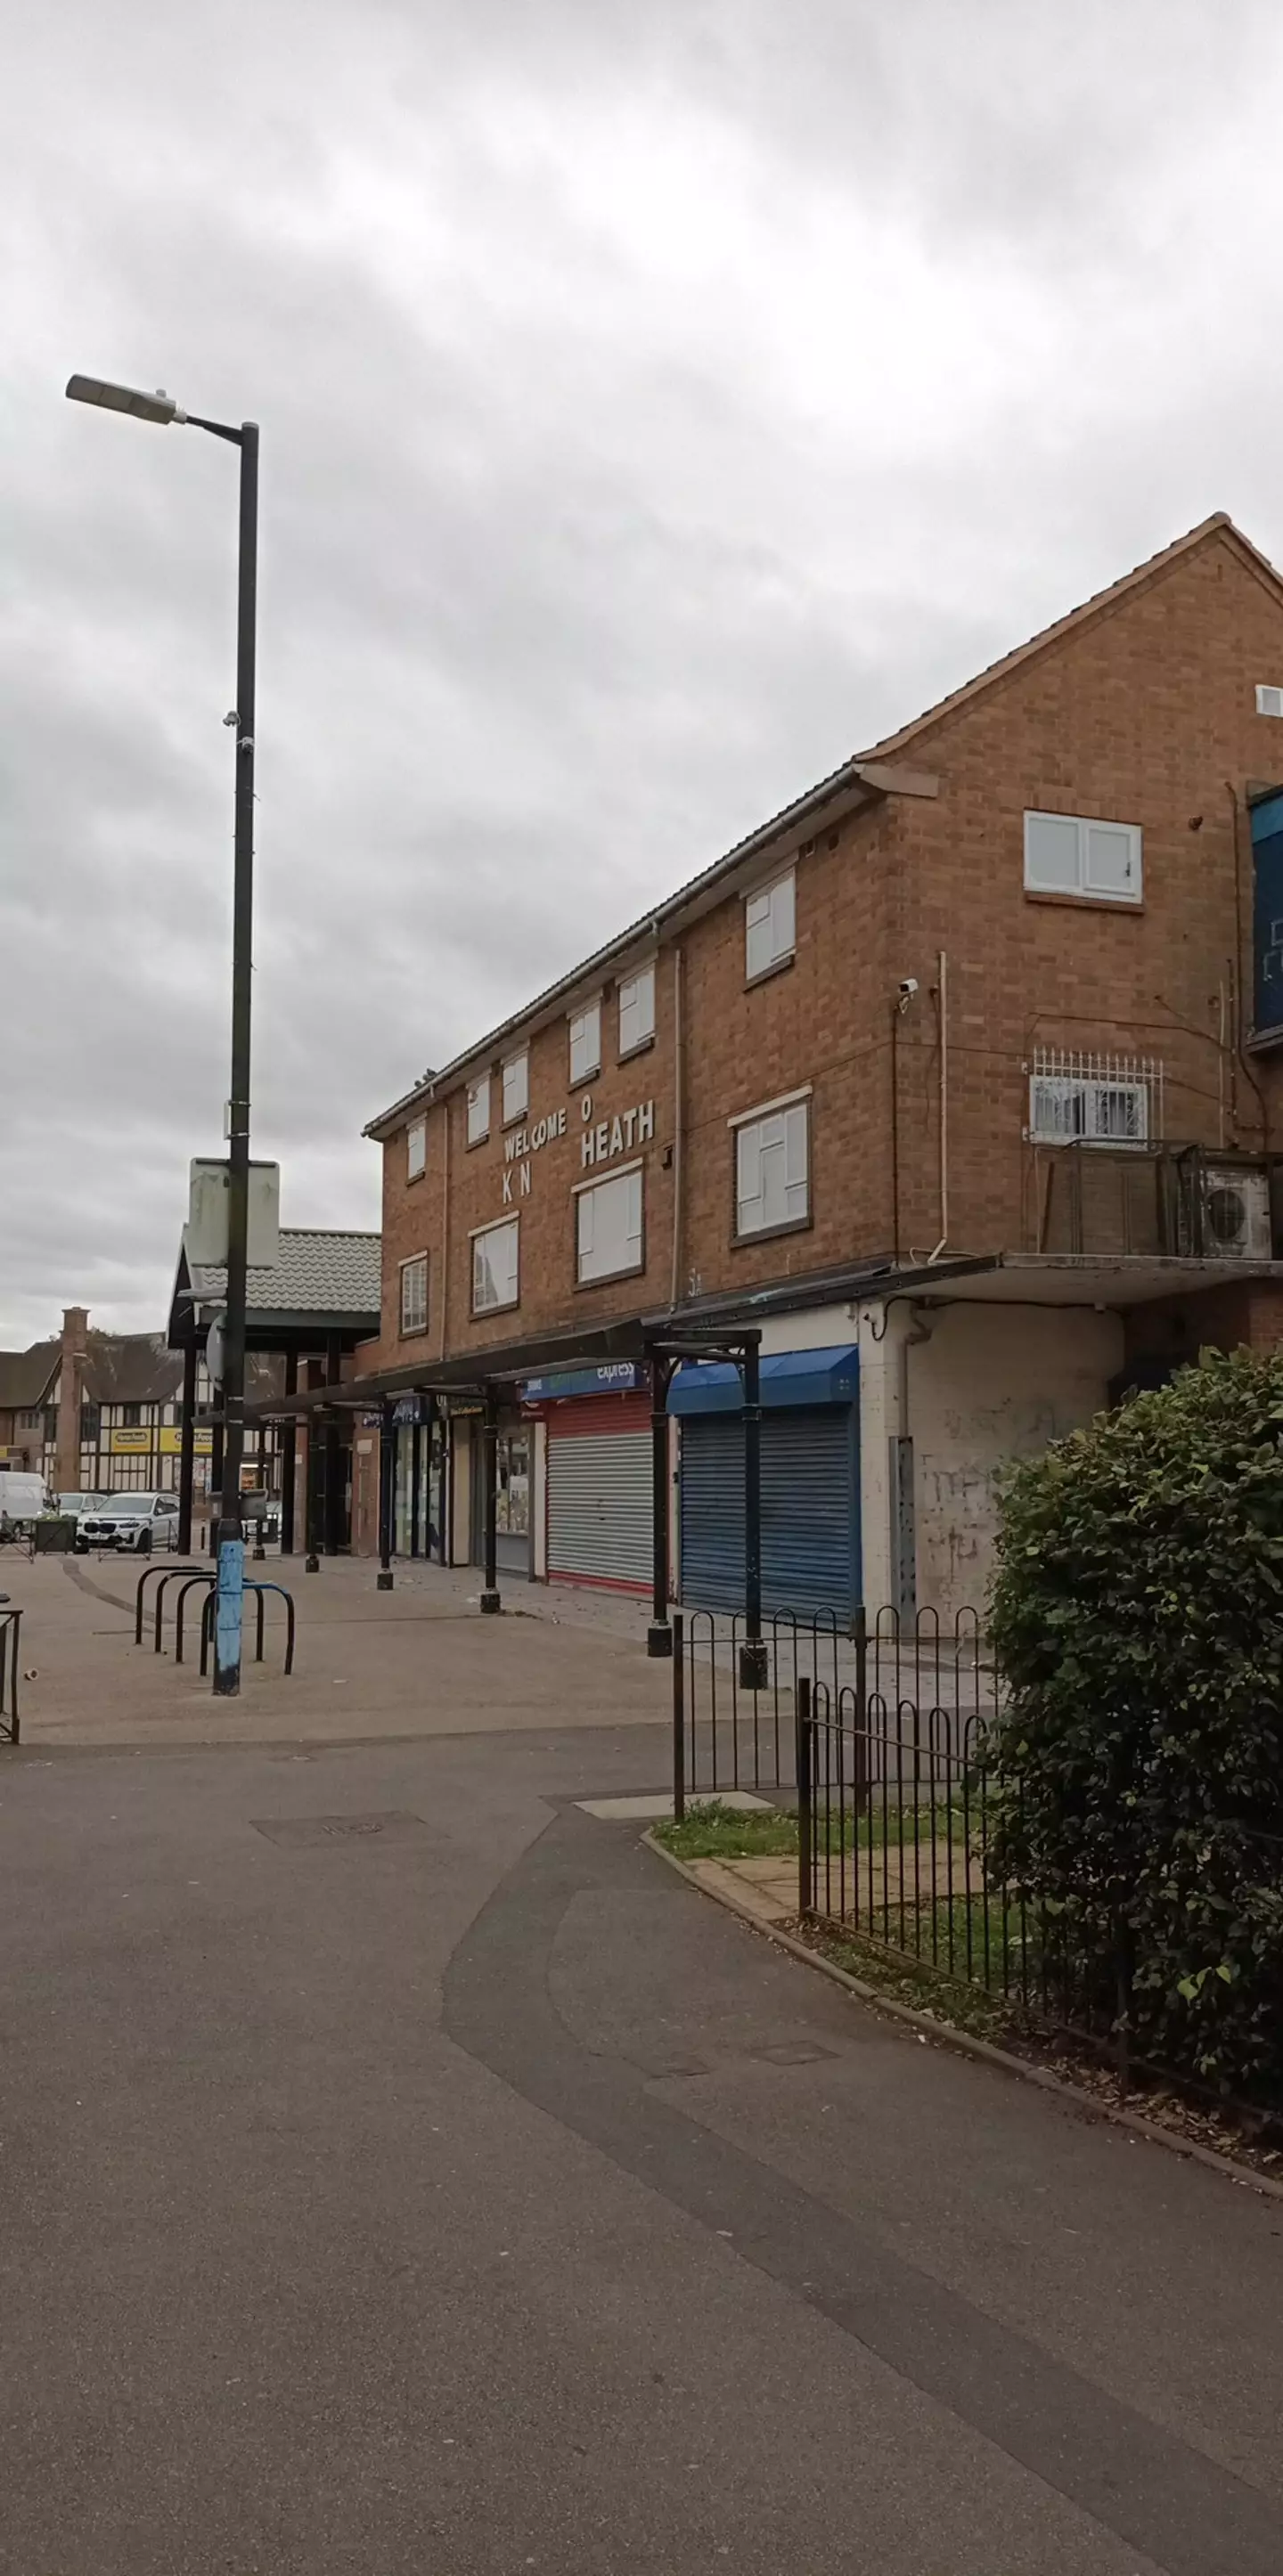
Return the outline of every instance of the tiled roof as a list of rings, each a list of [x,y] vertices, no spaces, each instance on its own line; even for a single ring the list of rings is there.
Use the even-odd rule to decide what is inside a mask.
[[[856,753],[668,897],[653,904],[631,926],[565,974],[436,1073],[424,1072],[408,1092],[367,1124],[363,1134],[381,1140],[438,1085],[450,1081],[477,1060],[497,1053],[511,1036],[555,1000],[570,995],[581,982],[627,952],[644,935],[681,911],[762,845],[772,844],[789,825],[809,820],[815,807],[861,777],[862,770],[904,750],[939,720],[1090,619],[1109,610],[1134,589],[1160,576],[1175,562],[1214,536],[1226,538],[1244,561],[1277,596],[1282,586],[1278,572],[1223,511],[1216,513],[994,663],[907,724],[868,749]]]
[[[169,1352],[161,1335],[115,1335],[91,1330],[87,1337],[83,1382],[84,1398],[103,1404],[170,1402],[181,1392],[182,1355]]]
[[[0,1352],[0,1410],[32,1410],[39,1406],[59,1366],[61,1351],[59,1339],[37,1342],[24,1351]]]
[[[250,1268],[247,1285],[247,1304],[250,1314],[290,1313],[378,1320],[381,1304],[381,1236],[377,1233],[282,1228],[279,1237],[279,1256],[274,1268]],[[188,1266],[193,1297],[201,1306],[218,1303],[226,1294],[225,1266]]]

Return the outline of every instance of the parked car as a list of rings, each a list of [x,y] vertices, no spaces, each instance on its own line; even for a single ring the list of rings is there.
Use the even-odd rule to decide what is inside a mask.
[[[76,1552],[107,1548],[144,1552],[175,1549],[177,1542],[179,1506],[175,1495],[154,1493],[119,1493],[107,1497],[78,1518],[75,1543]]]
[[[60,1492],[51,1497],[51,1506],[60,1516],[73,1518],[78,1521],[80,1517],[110,1503],[113,1498],[109,1493],[103,1491]]]
[[[34,1521],[49,1509],[49,1494],[44,1478],[36,1474],[12,1469],[0,1472],[0,1541],[13,1542],[29,1536]]]

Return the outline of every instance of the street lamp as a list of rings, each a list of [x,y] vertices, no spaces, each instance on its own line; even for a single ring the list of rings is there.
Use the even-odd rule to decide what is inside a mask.
[[[235,427],[186,413],[162,391],[151,393],[75,374],[66,385],[66,397],[160,425],[192,425],[240,448],[232,990],[231,1082],[228,1115],[228,1245],[223,1387],[225,1428],[216,1576],[214,1694],[235,1695],[240,1689],[244,1555],[241,1491],[244,1425],[249,1151],[253,872],[254,731],[259,427],[251,421]]]

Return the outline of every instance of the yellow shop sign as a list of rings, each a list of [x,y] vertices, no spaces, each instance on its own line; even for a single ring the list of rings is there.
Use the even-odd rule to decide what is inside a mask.
[[[114,1455],[156,1454],[167,1457],[181,1454],[181,1430],[176,1426],[155,1429],[145,1426],[111,1428],[108,1437],[109,1452]],[[212,1428],[196,1427],[194,1434],[194,1456],[209,1457],[212,1452]]]

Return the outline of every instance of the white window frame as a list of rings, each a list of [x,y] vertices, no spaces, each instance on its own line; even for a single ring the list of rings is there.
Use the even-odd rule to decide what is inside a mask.
[[[1255,710],[1257,714],[1275,719],[1283,718],[1283,687],[1276,684],[1257,684],[1255,688]]]
[[[620,1062],[652,1043],[655,1032],[655,968],[653,962],[638,969],[634,975],[620,981],[618,988],[618,1051]]]
[[[470,1235],[471,1255],[471,1314],[476,1317],[509,1310],[520,1303],[520,1238],[519,1217],[511,1216],[472,1230]],[[512,1294],[478,1299],[478,1261],[483,1243],[500,1234],[511,1234],[514,1254],[512,1265]]]
[[[598,997],[568,1019],[569,1077],[572,1087],[581,1086],[600,1073],[602,1060],[601,1047],[601,1001]]]
[[[735,1241],[744,1241],[804,1227],[811,1222],[810,1085],[768,1102],[727,1121],[733,1136]],[[746,1178],[756,1178],[756,1189],[745,1187]],[[763,1167],[763,1156],[773,1157],[769,1170]],[[756,1155],[756,1171],[750,1161]]]
[[[598,1179],[577,1184],[572,1194],[576,1202],[575,1223],[576,1280],[580,1287],[640,1273],[645,1268],[644,1167],[640,1159]],[[607,1267],[585,1267],[585,1261],[593,1262],[599,1257],[592,1243],[585,1247],[585,1231],[594,1232],[597,1216],[604,1197],[623,1189],[625,1218],[621,1239],[626,1257],[611,1261]],[[629,1246],[636,1244],[636,1257],[629,1257]]]
[[[408,1257],[399,1264],[399,1330],[403,1338],[426,1331],[428,1326],[429,1258],[425,1251]],[[407,1289],[414,1273],[422,1273],[422,1315],[415,1321],[413,1312],[407,1316]]]
[[[1141,826],[1104,819],[1027,808],[1024,817],[1024,887],[1028,893],[1055,896],[1076,896],[1087,900],[1138,906],[1143,903],[1143,858]],[[1105,845],[1125,843],[1123,855],[1127,886],[1104,874]],[[1035,847],[1039,825],[1054,825],[1063,863],[1055,868],[1044,846],[1040,853]]]
[[[422,1177],[426,1168],[426,1118],[421,1117],[406,1128],[406,1178],[408,1182]]]
[[[505,1127],[526,1115],[529,1105],[529,1053],[526,1047],[505,1060],[502,1067],[502,1123]]]
[[[745,981],[752,982],[771,972],[796,953],[796,870],[791,866],[770,883],[751,892],[745,900]]]
[[[471,1146],[487,1140],[490,1132],[491,1078],[488,1070],[468,1084],[466,1097],[467,1145]]]

